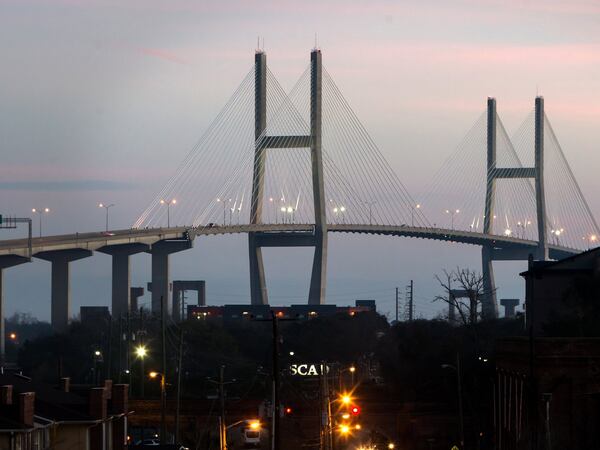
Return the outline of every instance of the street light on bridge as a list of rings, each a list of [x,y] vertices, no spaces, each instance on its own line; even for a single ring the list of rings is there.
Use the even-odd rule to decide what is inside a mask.
[[[452,210],[446,209],[445,212],[451,216],[451,229],[454,230],[454,216],[459,213],[460,213],[460,210],[458,209]]]
[[[177,200],[174,198],[170,200],[167,200],[161,199],[160,202],[161,205],[166,205],[167,207],[167,228],[170,228],[170,206],[173,205],[177,204]]]
[[[38,208],[32,208],[32,212],[38,214],[39,216],[39,236],[41,239],[42,235],[42,215],[45,213],[49,213],[50,209],[46,207],[42,209]]]
[[[100,208],[104,208],[106,211],[106,232],[108,232],[109,226],[109,208],[116,206],[113,204],[109,204],[99,203],[98,206]]]
[[[421,208],[421,204],[417,203],[412,209],[411,207],[411,226],[414,227],[414,214],[416,208],[417,210]]]

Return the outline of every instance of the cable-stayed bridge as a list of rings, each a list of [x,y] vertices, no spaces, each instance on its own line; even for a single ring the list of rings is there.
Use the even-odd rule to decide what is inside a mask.
[[[485,317],[497,317],[493,260],[560,259],[594,246],[600,231],[571,170],[544,111],[544,98],[536,97],[534,109],[513,137],[509,137],[496,110],[496,99],[488,99],[487,108],[437,174],[424,199],[414,199],[391,168],[322,64],[322,53],[315,48],[308,67],[289,93],[284,90],[267,67],[266,53],[258,50],[252,67],[218,116],[169,180],[129,230],[0,241],[0,270],[37,258],[52,262],[52,326],[63,331],[70,317],[69,269],[71,261],[90,256],[96,251],[112,255],[112,312],[119,315],[129,311],[130,256],[144,251],[152,255],[152,309],[169,311],[170,254],[190,248],[196,238],[221,234],[248,233],[251,303],[269,303],[261,248],[306,246],[315,248],[308,304],[322,304],[326,297],[327,238],[329,233],[364,233],[439,240],[481,246],[485,293],[482,312]],[[418,157],[418,151],[403,148],[400,141],[397,149],[408,157]]]

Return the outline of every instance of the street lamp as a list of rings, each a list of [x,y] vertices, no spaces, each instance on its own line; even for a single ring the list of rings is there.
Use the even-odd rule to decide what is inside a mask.
[[[452,210],[446,209],[445,213],[451,215],[451,229],[454,230],[454,218],[455,214],[461,213],[459,209]]]
[[[39,208],[32,208],[32,212],[35,213],[37,213],[39,216],[39,236],[41,239],[42,235],[42,215],[45,213],[49,213],[50,211],[50,209],[46,207],[46,208],[41,209]]]
[[[170,228],[170,207],[171,205],[175,205],[177,202],[178,201],[174,198],[170,200],[166,200],[162,199],[160,200],[160,204],[165,205],[166,203],[167,209],[167,228]]]
[[[412,209],[411,207],[411,226],[415,227],[414,226],[414,215],[415,209],[419,209],[421,208],[421,204],[417,203]]]
[[[366,202],[362,202],[367,205],[369,209],[369,225],[372,225],[372,206],[378,203],[376,202],[378,201],[369,201],[371,202],[365,201]]]
[[[339,374],[339,380],[340,392],[342,389],[342,374],[345,372],[350,372],[351,376],[351,384],[353,388],[354,386],[354,375],[356,371],[356,367],[354,366],[350,366],[350,367],[342,369],[340,367]]]
[[[233,200],[232,199],[224,200],[226,199],[217,198],[216,201],[223,204],[223,226],[227,225],[226,224],[226,213],[227,203],[229,203]]]
[[[109,208],[110,208],[116,205],[112,204],[109,204],[99,203],[98,206],[100,208],[104,208],[106,211],[106,232],[108,232],[109,226]]]
[[[459,407],[460,433],[460,447],[463,448],[464,444],[464,422],[462,400],[461,375],[460,362],[458,352],[456,355],[456,365],[444,364],[443,363],[441,367],[444,369],[450,369],[455,371],[457,376],[457,391]]]
[[[165,378],[164,374],[152,370],[149,374],[150,379],[154,379],[160,377],[161,402],[161,423],[160,444],[163,445],[166,443],[166,424],[165,420],[166,400],[166,389]]]
[[[93,354],[94,370],[94,384],[99,384],[98,365],[99,363],[103,361],[102,354],[102,352],[98,349],[96,350],[95,350]]]
[[[145,385],[145,381],[144,372],[145,374],[144,365],[144,359],[146,355],[147,357],[148,352],[146,347],[142,344],[135,348],[135,353],[136,357],[140,359],[140,371],[141,375],[140,392],[140,396],[143,400],[144,397]]]

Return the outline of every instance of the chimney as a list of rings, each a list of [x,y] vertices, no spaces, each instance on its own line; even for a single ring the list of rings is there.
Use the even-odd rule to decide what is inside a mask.
[[[12,405],[13,403],[13,386],[11,385],[5,385],[0,387],[0,405]]]
[[[70,378],[68,377],[63,377],[61,378],[60,379],[60,390],[64,392],[70,392]]]
[[[112,414],[126,414],[128,411],[128,390],[129,386],[126,384],[117,384],[113,386],[112,403]]]
[[[89,413],[92,418],[97,419],[106,419],[107,413],[105,390],[105,387],[97,387],[90,389],[89,404]]]
[[[18,417],[19,422],[26,426],[32,427],[34,422],[34,414],[35,392],[25,392],[19,394]]]
[[[112,398],[113,383],[112,379],[106,379],[104,383],[105,393],[105,397],[108,401],[109,400]]]

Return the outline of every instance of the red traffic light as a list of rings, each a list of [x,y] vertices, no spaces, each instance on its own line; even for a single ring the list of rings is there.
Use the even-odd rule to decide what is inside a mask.
[[[357,416],[360,414],[360,408],[358,406],[354,405],[351,409],[351,411],[352,415]]]

